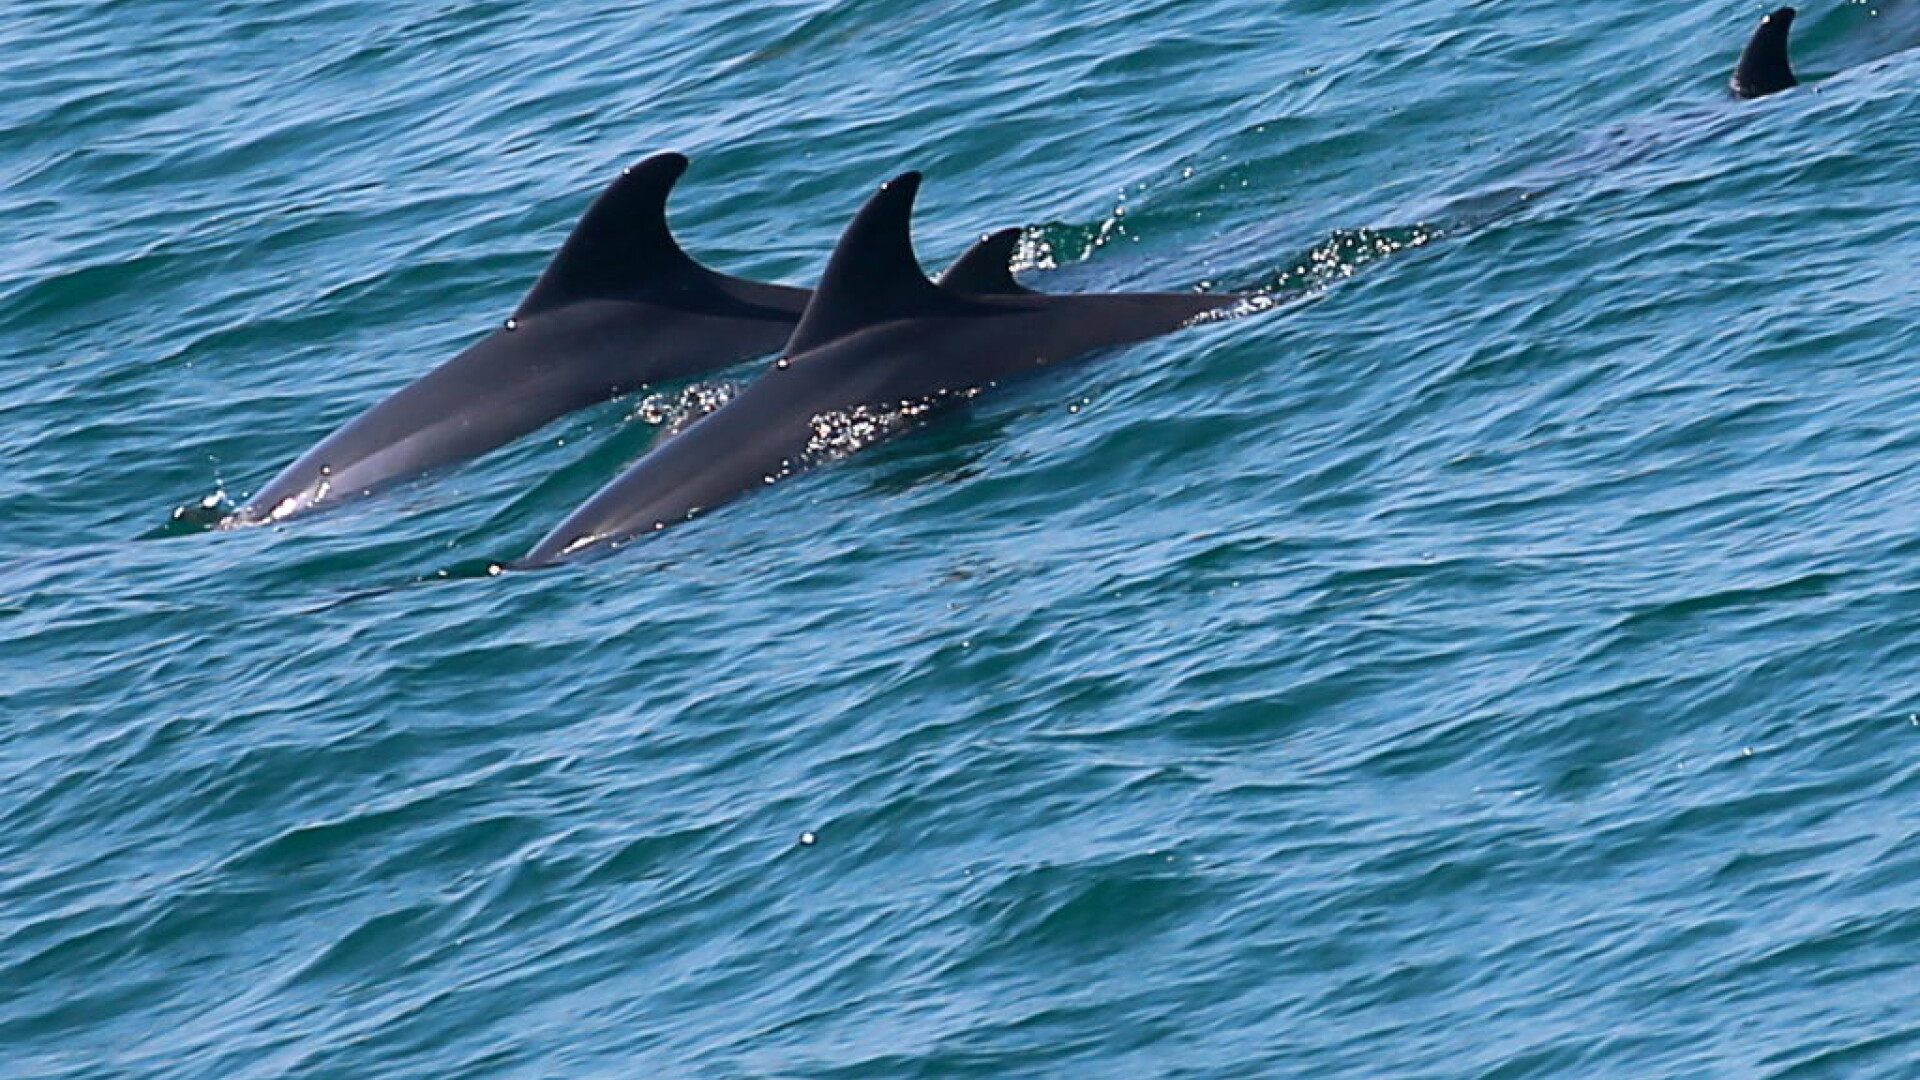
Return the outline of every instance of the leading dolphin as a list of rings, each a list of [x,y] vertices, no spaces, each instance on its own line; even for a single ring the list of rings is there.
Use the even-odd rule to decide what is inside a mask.
[[[268,522],[368,493],[406,478],[480,455],[545,425],[560,416],[646,385],[708,373],[780,349],[807,303],[809,291],[731,277],[700,266],[676,243],[665,221],[665,200],[689,163],[680,153],[660,153],[629,167],[595,200],[510,318],[454,358],[360,414],[297,459],[221,523],[223,528]]]
[[[1794,7],[1782,7],[1763,17],[1743,49],[1730,83],[1734,95],[1744,99],[1758,98],[1799,85],[1789,59],[1788,38],[1796,13]]]
[[[1099,349],[1149,339],[1246,300],[1242,295],[1185,293],[1044,295],[1016,285],[1005,266],[1018,230],[989,235],[936,283],[923,274],[911,244],[910,215],[921,177],[910,171],[885,184],[862,208],[836,245],[813,297],[778,361],[732,400],[661,444],[563,520],[512,568],[536,568],[591,553],[687,519],[807,465],[828,418],[873,411],[896,414],[972,393],[997,382]]]

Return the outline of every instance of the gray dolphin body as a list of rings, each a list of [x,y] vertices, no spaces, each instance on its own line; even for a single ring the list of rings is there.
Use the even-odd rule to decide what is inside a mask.
[[[1744,47],[1729,85],[1735,96],[1745,99],[1758,98],[1799,85],[1790,62],[1788,45],[1789,33],[1797,11],[1791,7],[1781,7],[1763,17]]]
[[[439,367],[360,414],[297,459],[220,524],[225,528],[269,522],[366,494],[424,472],[478,456],[572,412],[646,385],[704,374],[781,348],[809,299],[809,291],[726,276],[698,264],[677,245],[665,222],[666,197],[687,166],[686,157],[668,152],[630,166],[593,203],[513,315],[497,329]]]
[[[1180,328],[1197,317],[1245,301],[1232,293],[1042,295],[1016,285],[1006,264],[1019,230],[1007,230],[987,236],[935,283],[924,275],[912,248],[908,225],[920,177],[909,172],[884,185],[858,213],[831,255],[822,280],[781,358],[731,401],[661,444],[572,513],[513,567],[536,568],[602,550],[714,508],[808,464],[821,418],[867,410],[900,410],[965,394],[1097,349],[1140,341]]]

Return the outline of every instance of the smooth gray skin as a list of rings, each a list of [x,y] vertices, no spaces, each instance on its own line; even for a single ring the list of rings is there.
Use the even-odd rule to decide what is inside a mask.
[[[686,519],[804,467],[817,416],[863,408],[889,409],[964,394],[1098,349],[1152,338],[1246,298],[1227,294],[1106,294],[1048,297],[1015,285],[1006,264],[1019,230],[991,234],[953,266],[937,285],[923,274],[911,246],[908,222],[921,177],[909,172],[885,185],[864,206],[837,244],[819,286],[781,360],[728,403],[660,445],[567,517],[512,568],[537,568],[599,551]]]
[[[726,276],[697,265],[675,242],[664,219],[667,196],[688,165],[685,156],[666,152],[629,167],[594,202],[507,323],[436,369],[370,408],[307,451],[220,524],[225,528],[276,521],[372,492],[413,476],[483,454],[572,412],[646,385],[708,373],[782,347],[810,297],[809,291]]]
[[[1788,38],[1796,13],[1793,7],[1782,7],[1763,17],[1743,49],[1730,83],[1731,91],[1738,97],[1751,100],[1799,85],[1789,59]]]

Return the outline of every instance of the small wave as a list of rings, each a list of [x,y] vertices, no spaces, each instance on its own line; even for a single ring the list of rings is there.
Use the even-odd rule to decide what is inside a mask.
[[[173,508],[165,522],[140,535],[139,540],[150,540],[197,534],[215,530],[237,507],[224,488],[219,488],[197,500]]]

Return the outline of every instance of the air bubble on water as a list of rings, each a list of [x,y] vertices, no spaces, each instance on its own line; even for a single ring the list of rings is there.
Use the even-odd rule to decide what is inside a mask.
[[[629,417],[665,429],[664,434],[676,434],[695,421],[726,404],[738,391],[738,385],[724,380],[694,384],[683,388],[676,393],[653,393],[642,398]]]
[[[812,419],[812,430],[801,462],[810,465],[843,457],[905,430],[938,403],[930,398],[916,401],[905,401],[886,406],[860,406],[818,414]]]
[[[1010,261],[1010,269],[1015,272],[1057,269],[1059,264],[1054,247],[1045,237],[1030,231],[1023,231],[1018,239],[1014,253]]]

